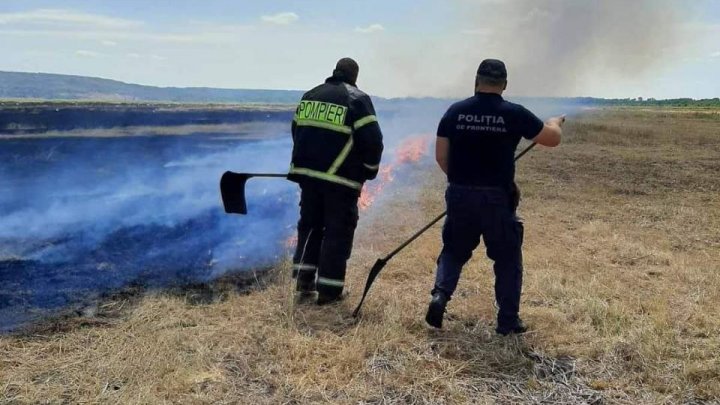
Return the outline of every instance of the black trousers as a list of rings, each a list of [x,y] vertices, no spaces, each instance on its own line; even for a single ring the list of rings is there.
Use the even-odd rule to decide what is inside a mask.
[[[341,186],[315,181],[301,182],[300,217],[298,224],[298,242],[293,261],[293,273],[300,281],[309,282],[316,280],[318,293],[327,296],[338,296],[343,292],[346,270],[346,263],[351,253],[354,235],[358,219],[358,211],[357,202],[359,195],[357,191]]]
[[[479,244],[482,236],[486,249],[486,254],[494,263],[496,301],[498,306],[498,325],[513,327],[517,322],[521,296],[523,268],[522,261],[523,225],[515,215],[513,202],[506,191],[498,189],[487,189],[450,185],[446,192],[447,215],[442,233],[443,247],[438,262],[434,292],[442,291],[447,297],[451,297],[457,286],[462,268],[472,256],[473,251]]]

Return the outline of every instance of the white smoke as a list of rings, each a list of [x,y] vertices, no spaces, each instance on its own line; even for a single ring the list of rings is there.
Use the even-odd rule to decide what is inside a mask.
[[[682,23],[688,19],[682,17],[695,11],[688,3],[675,0],[506,0],[450,0],[455,13],[455,24],[451,31],[439,34],[430,41],[420,43],[414,38],[398,36],[377,41],[378,63],[386,67],[382,74],[396,78],[397,82],[388,92],[411,89],[412,95],[432,95],[438,97],[455,97],[471,93],[477,66],[484,58],[496,58],[505,61],[509,72],[509,94],[524,96],[584,96],[596,89],[607,93],[608,87],[622,94],[622,88],[644,77],[658,73],[678,62],[688,42]]]

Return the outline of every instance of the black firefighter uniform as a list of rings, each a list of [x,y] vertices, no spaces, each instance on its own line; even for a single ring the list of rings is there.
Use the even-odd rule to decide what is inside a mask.
[[[319,294],[318,304],[322,298],[338,298],[343,291],[346,269],[346,262],[350,256],[358,215],[357,201],[365,181],[376,177],[383,149],[382,134],[369,96],[347,81],[341,75],[335,74],[324,83],[305,93],[297,108],[292,125],[293,148],[291,165],[288,178],[300,184],[301,190],[300,213],[297,248],[293,260],[293,274],[298,278],[297,285],[299,291],[313,291],[316,287]]]

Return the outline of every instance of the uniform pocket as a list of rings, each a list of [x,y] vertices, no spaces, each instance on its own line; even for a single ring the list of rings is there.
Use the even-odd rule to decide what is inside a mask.
[[[495,219],[496,229],[498,239],[504,242],[508,245],[517,245],[521,244],[524,236],[524,227],[523,222],[510,212],[508,207],[502,206],[498,206],[497,215]]]

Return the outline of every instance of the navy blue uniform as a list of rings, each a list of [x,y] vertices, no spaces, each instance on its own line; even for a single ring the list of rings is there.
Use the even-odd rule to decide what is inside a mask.
[[[523,226],[516,216],[510,194],[514,183],[514,154],[521,138],[532,139],[540,133],[544,124],[540,119],[522,106],[504,100],[501,95],[490,93],[478,93],[472,97],[452,105],[443,117],[439,125],[437,136],[449,138],[448,185],[446,192],[447,215],[443,229],[443,248],[439,257],[434,293],[441,290],[449,299],[455,291],[462,269],[483,237],[488,257],[494,261],[496,299],[499,308],[497,325],[513,325],[518,319],[522,277],[522,254]]]

